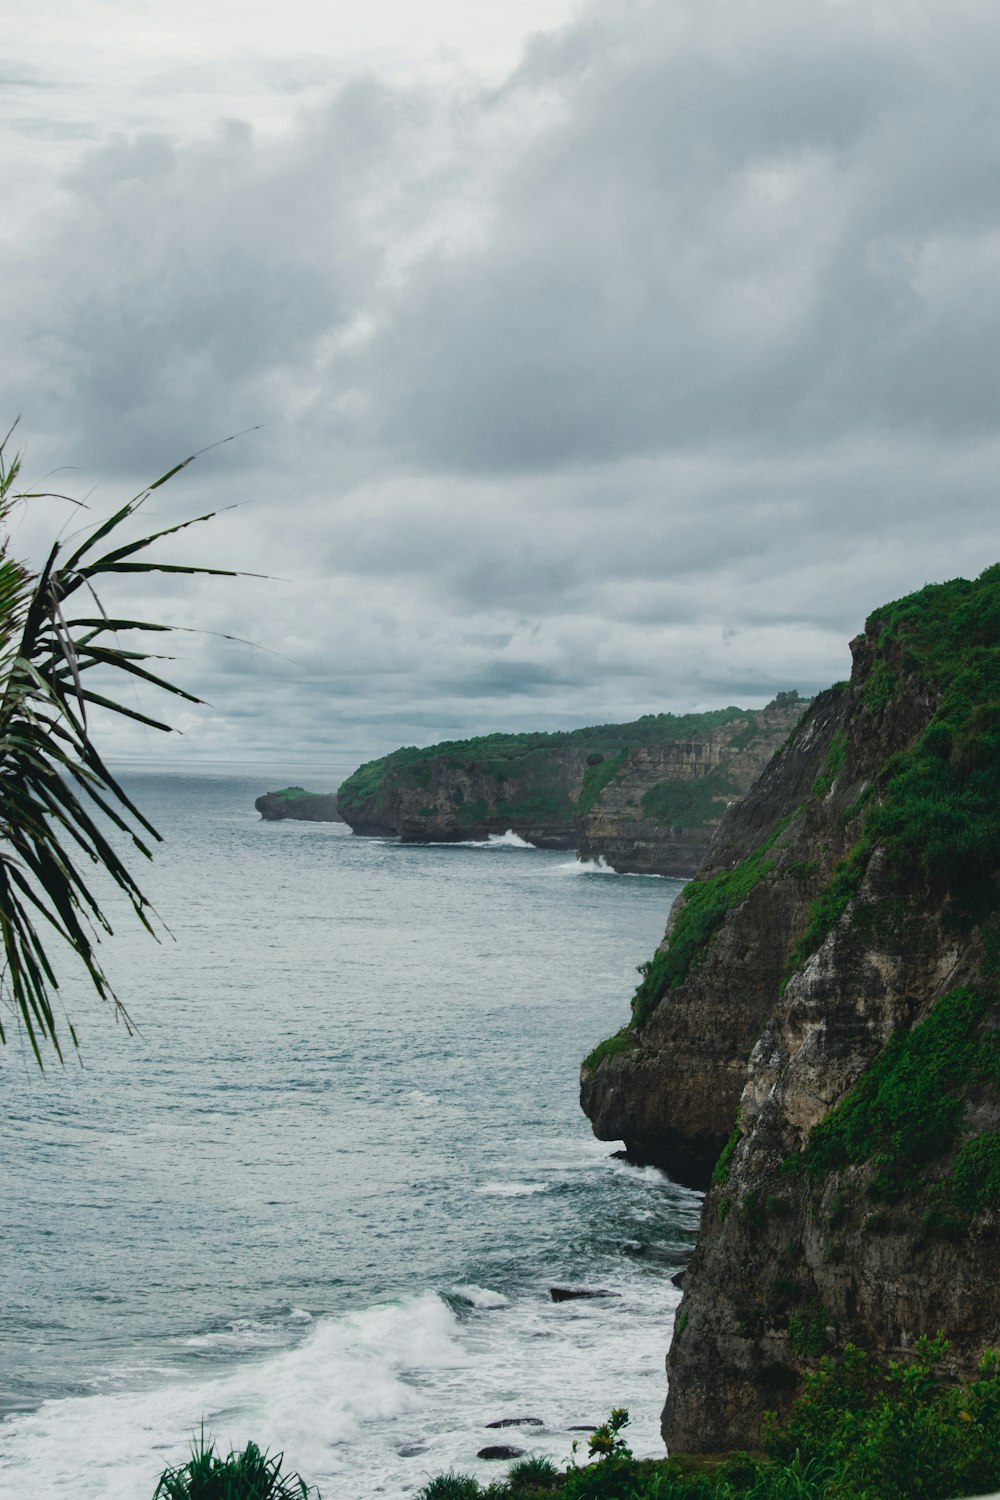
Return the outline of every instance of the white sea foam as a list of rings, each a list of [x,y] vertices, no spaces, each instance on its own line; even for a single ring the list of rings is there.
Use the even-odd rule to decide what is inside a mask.
[[[579,858],[561,863],[555,867],[561,873],[575,875],[615,875],[622,878],[661,879],[672,880],[676,878],[653,872],[626,871],[620,872],[607,863],[604,857],[599,855],[596,859],[588,860]],[[677,885],[682,885],[686,882],[678,880]]]
[[[296,1348],[264,1360],[244,1361],[226,1375],[143,1390],[47,1402],[30,1415],[17,1415],[4,1424],[0,1484],[5,1493],[45,1495],[53,1500],[128,1500],[151,1493],[165,1464],[183,1461],[202,1422],[223,1449],[242,1446],[249,1440],[294,1456],[296,1466],[312,1480],[336,1478],[349,1464],[343,1444],[353,1446],[362,1429],[414,1415],[427,1403],[420,1388],[434,1377],[461,1369],[470,1358],[457,1341],[457,1318],[437,1296],[427,1295],[406,1303],[389,1304],[318,1324]]]
[[[562,1463],[568,1457],[575,1424],[598,1423],[626,1390],[631,1413],[630,1442],[638,1455],[662,1453],[658,1432],[663,1352],[680,1293],[665,1280],[625,1279],[614,1284],[620,1298],[554,1304],[541,1284],[535,1293],[514,1299],[471,1283],[453,1289],[471,1311],[460,1320],[441,1298],[430,1294],[313,1323],[295,1348],[261,1358],[249,1352],[224,1374],[159,1382],[144,1388],[48,1402],[32,1413],[13,1413],[0,1429],[0,1492],[46,1496],[46,1500],[129,1500],[151,1494],[161,1469],[184,1460],[202,1423],[223,1452],[251,1440],[288,1456],[288,1464],[324,1492],[364,1500],[416,1491],[434,1474],[453,1468],[495,1479],[496,1467],[476,1460],[476,1452],[492,1438],[487,1423],[513,1414],[538,1416],[543,1426],[518,1431],[518,1445]]]
[[[473,1284],[455,1286],[451,1290],[452,1296],[472,1307],[479,1309],[488,1309],[505,1308],[510,1305],[510,1299],[499,1292]]]
[[[555,867],[560,873],[574,875],[612,875],[616,874],[613,868],[607,864],[602,855],[593,860],[585,860],[578,858],[572,860],[561,862]]]
[[[529,849],[533,850],[537,847],[515,833],[511,828],[502,834],[491,834],[484,840],[459,840],[451,841],[435,847],[453,848],[457,849],[464,848],[490,849],[507,848]]]

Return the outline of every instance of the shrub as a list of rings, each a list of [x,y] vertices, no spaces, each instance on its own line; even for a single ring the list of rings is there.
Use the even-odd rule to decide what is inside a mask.
[[[553,1489],[559,1482],[562,1477],[559,1469],[546,1457],[530,1457],[514,1462],[508,1472],[508,1485],[513,1492],[524,1490],[533,1491]]]
[[[281,1475],[283,1454],[270,1457],[251,1441],[241,1452],[231,1451],[225,1459],[216,1454],[214,1441],[207,1442],[203,1431],[194,1444],[191,1457],[185,1464],[163,1471],[152,1500],[308,1500],[310,1490],[298,1474]],[[319,1499],[319,1491],[312,1493]]]
[[[417,1500],[477,1500],[483,1493],[476,1479],[472,1476],[450,1472],[435,1477],[418,1492]]]

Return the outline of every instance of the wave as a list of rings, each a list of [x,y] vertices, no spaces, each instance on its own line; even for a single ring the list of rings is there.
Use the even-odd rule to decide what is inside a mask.
[[[599,856],[594,860],[583,860],[578,858],[571,861],[562,862],[556,867],[559,871],[574,875],[614,875],[618,873],[604,860],[603,856]]]
[[[577,859],[560,863],[556,868],[561,872],[574,875],[613,875],[623,878],[653,879],[674,881],[679,887],[685,885],[686,881],[657,872],[617,871],[600,855],[591,860]]]
[[[227,1374],[162,1384],[153,1388],[47,1401],[32,1413],[11,1415],[4,1424],[4,1450],[0,1458],[0,1486],[8,1493],[45,1495],[53,1500],[128,1500],[151,1493],[164,1466],[185,1461],[201,1424],[224,1451],[252,1440],[274,1451],[286,1451],[309,1481],[338,1479],[357,1465],[347,1448],[364,1428],[416,1414],[423,1404],[420,1386],[438,1372],[456,1371],[470,1360],[458,1341],[459,1321],[439,1297],[429,1293],[408,1302],[385,1304],[317,1324],[296,1348],[265,1359],[245,1360]]]
[[[469,1306],[481,1310],[504,1308],[510,1306],[510,1299],[501,1293],[474,1284],[454,1286],[451,1290],[451,1294],[456,1300]]]
[[[438,842],[430,841],[433,848],[475,848],[480,849],[513,848],[535,850],[536,846],[523,838],[512,830],[512,828],[501,834],[491,834],[484,840],[449,840]]]

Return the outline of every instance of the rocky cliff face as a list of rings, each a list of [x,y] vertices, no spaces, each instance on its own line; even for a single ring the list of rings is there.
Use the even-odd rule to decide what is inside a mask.
[[[406,842],[481,839],[510,829],[537,846],[579,850],[582,858],[603,858],[616,869],[685,876],[695,869],[727,805],[741,796],[802,711],[796,693],[786,693],[763,711],[731,709],[687,716],[649,715],[631,724],[598,726],[560,734],[497,735],[421,749],[405,749],[362,767],[339,788],[339,806],[346,821],[360,834],[397,835]]]
[[[698,868],[728,806],[745,794],[759,773],[783,743],[802,713],[803,703],[790,693],[761,712],[748,714],[688,738],[637,747],[618,757],[613,775],[586,812],[575,817],[578,855],[584,860],[600,858],[617,871],[690,877]]]
[[[320,794],[310,793],[299,787],[289,787],[277,792],[263,794],[255,800],[255,807],[265,821],[289,819],[321,822],[344,821],[338,811],[336,794]]]
[[[361,769],[340,788],[340,805],[345,819],[358,834],[398,835],[404,842],[448,842],[482,839],[511,830],[541,848],[572,849],[575,845],[572,811],[586,770],[589,747],[585,741],[539,735],[569,743],[512,745],[510,754],[476,753],[475,742],[440,747],[439,753],[401,751]]]
[[[1000,1198],[1000,889],[1000,568],[977,580],[933,587],[876,613],[855,643],[852,682],[817,699],[799,731],[723,823],[703,869],[675,906],[667,936],[637,991],[633,1025],[594,1052],[582,1071],[582,1101],[601,1137],[624,1138],[634,1154],[701,1185],[716,1160],[669,1356],[664,1435],[669,1447],[696,1452],[757,1445],[763,1411],[787,1408],[805,1368],[851,1341],[887,1359],[903,1355],[921,1333],[946,1330],[954,1369],[969,1374],[1000,1325],[1000,1262],[997,1233]]]

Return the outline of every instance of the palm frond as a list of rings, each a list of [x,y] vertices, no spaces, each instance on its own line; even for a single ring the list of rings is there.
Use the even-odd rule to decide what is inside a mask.
[[[57,541],[36,573],[9,555],[8,536],[0,534],[0,1044],[8,1040],[11,1023],[23,1032],[40,1067],[46,1048],[63,1058],[63,1027],[73,1045],[78,1044],[73,1024],[58,1018],[55,948],[69,948],[94,991],[129,1026],[128,1014],[108,980],[97,951],[100,935],[111,931],[90,871],[114,883],[141,924],[153,932],[153,913],[143,893],[105,829],[117,829],[145,859],[160,836],[135,805],[96,749],[87,719],[88,705],[167,733],[171,726],[90,685],[83,675],[99,667],[101,684],[137,679],[173,696],[198,704],[199,698],[145,665],[165,658],[119,644],[118,631],[165,632],[171,627],[107,613],[96,590],[101,581],[123,573],[237,576],[230,570],[160,562],[145,554],[156,541],[211,518],[210,514],[119,543],[119,530],[154,490],[192,462],[188,458],[65,550]],[[15,490],[21,458],[6,454],[10,433],[0,443],[0,527],[16,504],[35,496]],[[90,606],[77,616],[65,606],[83,588]]]

